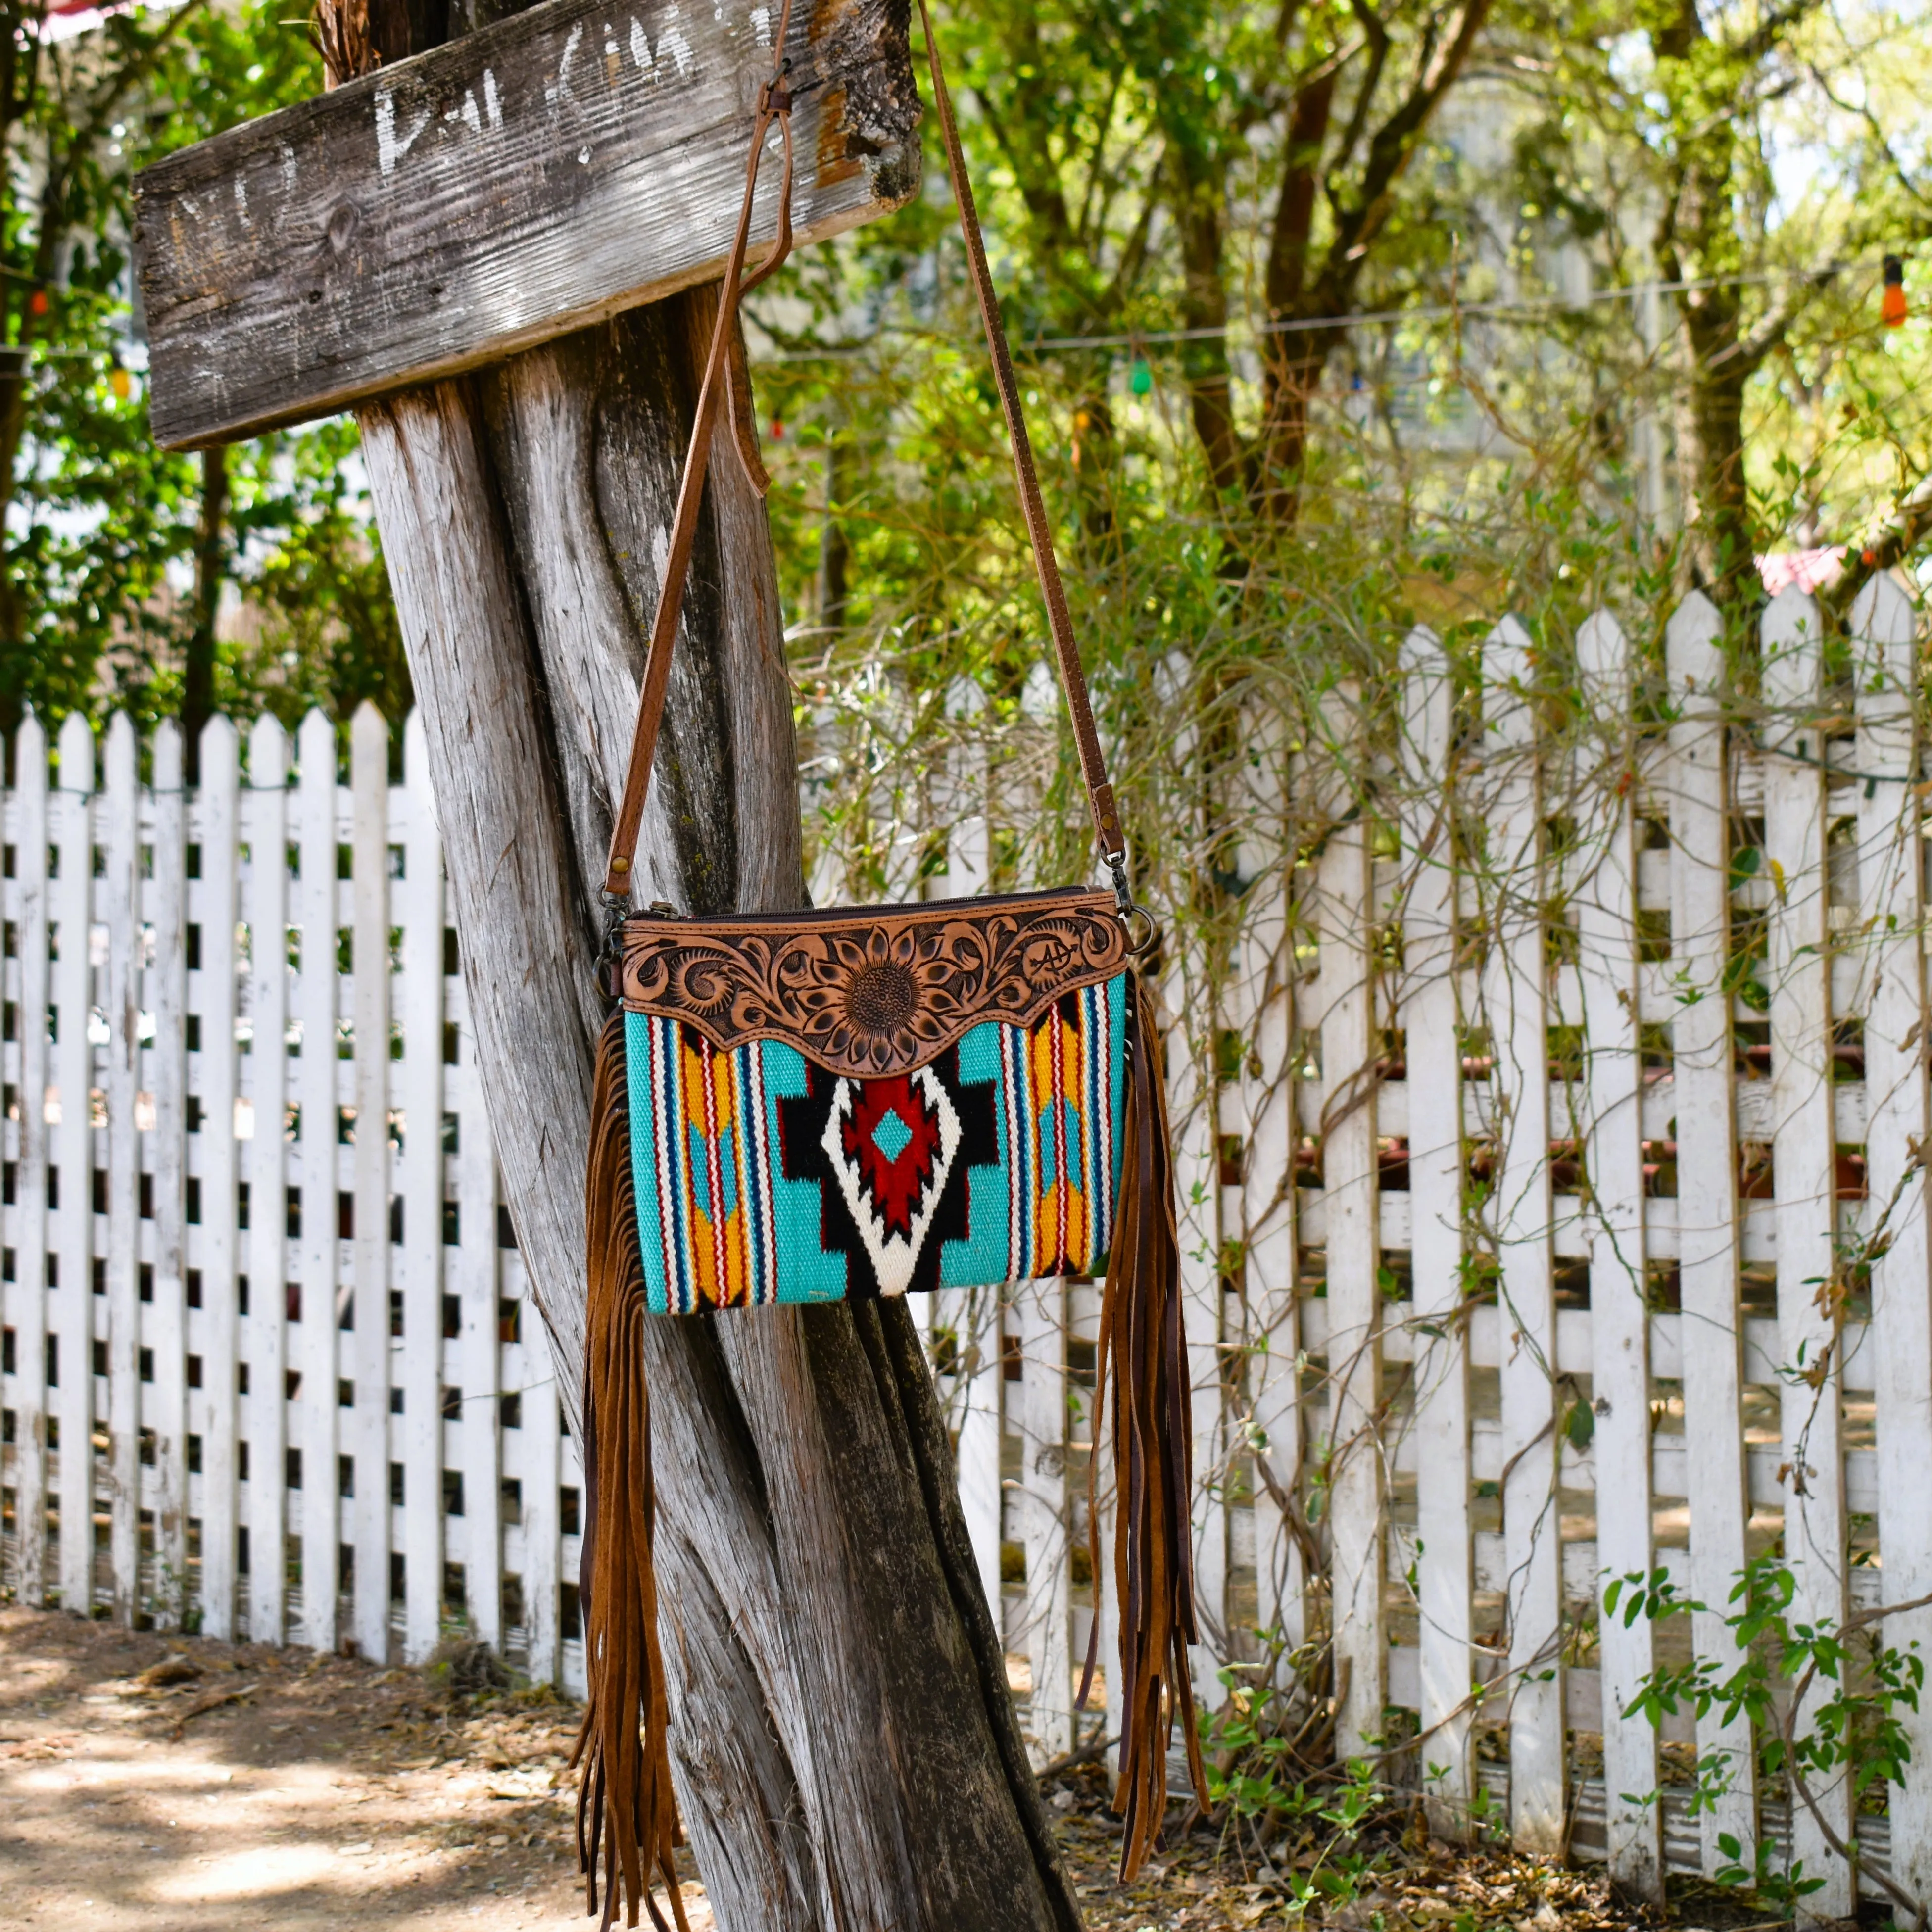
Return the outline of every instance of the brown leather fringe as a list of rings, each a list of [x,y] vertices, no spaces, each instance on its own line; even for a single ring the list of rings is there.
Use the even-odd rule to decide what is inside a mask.
[[[1166,1801],[1167,1754],[1176,1718],[1180,1720],[1196,1802],[1206,1809],[1206,1779],[1198,1744],[1186,1648],[1198,1640],[1191,1556],[1192,1432],[1190,1390],[1182,1319],[1172,1168],[1162,1055],[1150,988],[1138,973],[1133,978],[1130,1065],[1119,1198],[1102,1310],[1096,1368],[1102,1415],[1112,1369],[1112,1453],[1117,1488],[1114,1564],[1124,1718],[1114,1810],[1125,1814],[1120,1870],[1123,1882],[1132,1877],[1160,1837]]]
[[[583,1446],[588,1504],[579,1574],[590,1696],[572,1763],[583,1762],[578,1810],[578,1846],[589,1912],[598,1912],[598,1862],[602,1851],[605,1885],[599,1932],[608,1932],[621,1904],[634,1928],[641,1906],[658,1932],[669,1932],[649,1889],[652,1865],[662,1876],[680,1932],[688,1932],[672,1855],[680,1834],[667,1749],[667,1706],[657,1630],[657,1594],[652,1556],[655,1502],[642,1335],[648,1309],[635,1210],[622,1010],[611,1012],[598,1040],[586,1186],[587,1333]]]

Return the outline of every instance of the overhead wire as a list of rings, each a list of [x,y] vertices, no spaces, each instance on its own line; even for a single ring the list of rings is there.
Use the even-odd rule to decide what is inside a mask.
[[[1826,280],[1856,268],[1857,262],[1838,260],[1809,267],[1738,272],[1720,276],[1653,280],[1593,290],[1587,296],[1429,304],[1319,316],[1235,320],[1184,328],[1138,329],[1082,334],[1015,338],[1016,352],[1055,353],[1085,350],[1171,346],[1244,334],[1265,338],[1328,329],[1468,318],[1529,321],[1645,296],[1679,294],[1721,287],[1766,285],[1791,280]],[[893,326],[860,342],[805,349],[778,349],[758,356],[763,363],[857,359],[868,352],[886,333],[927,338],[931,331]]]

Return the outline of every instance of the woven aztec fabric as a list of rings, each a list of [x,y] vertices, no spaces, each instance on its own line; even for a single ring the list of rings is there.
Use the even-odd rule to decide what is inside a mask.
[[[830,1074],[788,1043],[757,1040],[724,1051],[683,1021],[634,1012],[626,1015],[626,1061],[638,1211],[650,1306],[654,1312],[689,1313],[705,1307],[822,1301],[1104,1271],[1118,1185],[1126,1053],[1125,976],[1064,995],[1029,1026],[982,1022],[926,1065],[896,1077],[862,1081]]]

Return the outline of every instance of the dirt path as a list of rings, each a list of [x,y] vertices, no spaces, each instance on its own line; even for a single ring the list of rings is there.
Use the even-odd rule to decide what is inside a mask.
[[[514,1696],[468,1709],[431,1678],[299,1652],[128,1634],[52,1614],[0,1610],[0,1925],[91,1932],[224,1932],[228,1929],[474,1926],[485,1932],[578,1922],[584,1910],[570,1849],[574,1800],[562,1768],[574,1734],[575,1712],[548,1700]],[[709,1932],[711,1922],[692,1886],[692,1932]]]
[[[449,1671],[392,1670],[305,1652],[132,1634],[53,1614],[0,1608],[0,1932],[375,1932],[376,1928],[476,1928],[481,1932],[589,1924],[574,1867],[574,1781],[565,1769],[578,1712],[542,1692],[466,1695]],[[1385,1850],[1360,1898],[1326,1915],[1337,1932],[1620,1932],[1642,1918],[1616,1908],[1599,1871],[1560,1873],[1498,1852],[1453,1852],[1424,1840]],[[1114,1882],[1120,1839],[1100,1773],[1091,1766],[1048,1783],[1046,1793],[1090,1932],[1219,1932],[1291,1922],[1276,1875],[1217,1864],[1212,1832],[1178,1838],[1127,1888]],[[714,1932],[693,1867],[683,1887],[692,1932]],[[1690,1925],[1742,1923],[1700,1911]]]

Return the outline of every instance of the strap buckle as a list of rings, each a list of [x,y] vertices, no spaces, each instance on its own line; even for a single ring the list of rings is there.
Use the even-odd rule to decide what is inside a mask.
[[[602,943],[593,966],[593,975],[599,994],[607,1000],[615,1001],[620,996],[622,928],[628,911],[628,899],[607,891],[600,892],[600,900],[605,916]]]
[[[1128,874],[1125,849],[1119,853],[1102,856],[1113,882],[1117,904],[1117,916],[1127,933],[1127,951],[1137,958],[1152,952],[1159,943],[1162,930],[1153,915],[1134,899]]]

